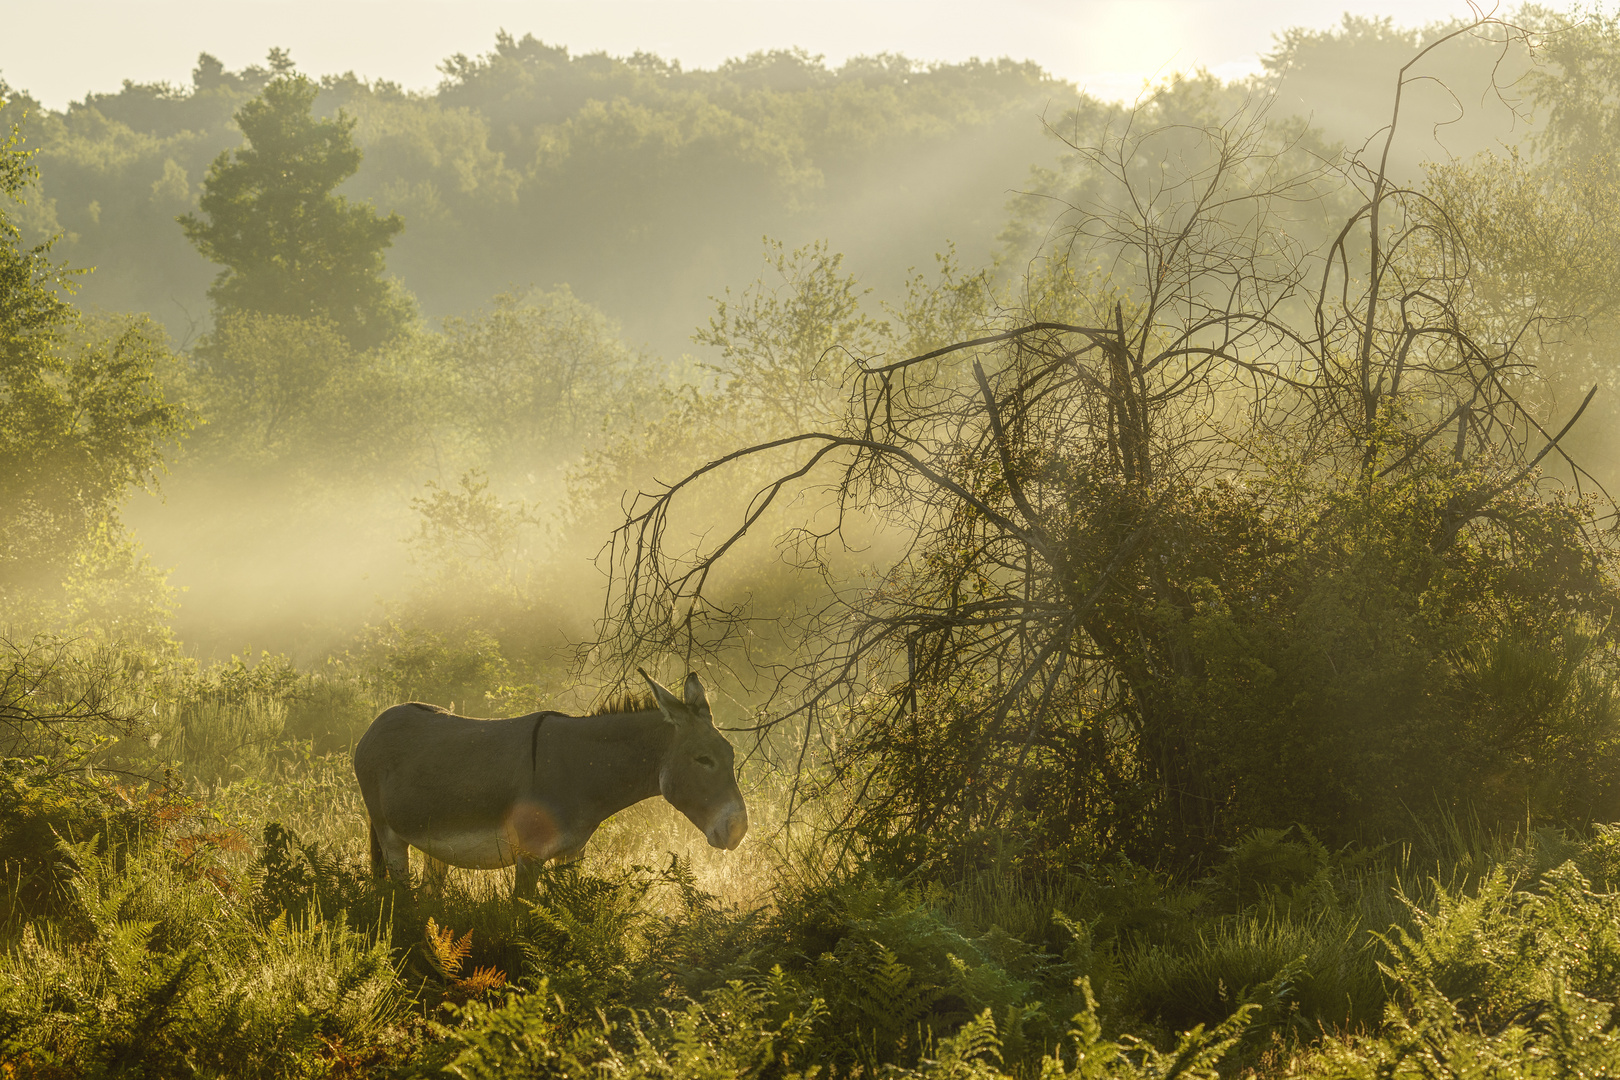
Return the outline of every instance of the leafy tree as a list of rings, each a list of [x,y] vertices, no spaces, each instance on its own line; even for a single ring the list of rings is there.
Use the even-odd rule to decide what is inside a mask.
[[[95,323],[82,319],[65,299],[73,284],[70,274],[50,260],[49,244],[24,247],[9,210],[32,177],[32,167],[15,128],[0,145],[0,506],[0,599],[13,600],[29,586],[57,586],[79,558],[87,554],[117,521],[117,506],[130,488],[151,484],[161,465],[164,446],[181,431],[183,416],[179,406],[164,399],[156,369],[170,358],[163,335],[148,320],[115,318]]]
[[[879,341],[888,328],[860,311],[863,292],[854,276],[843,271],[843,255],[830,251],[824,240],[788,253],[780,242],[767,241],[764,272],[735,299],[730,292],[716,300],[717,312],[693,339],[718,351],[718,360],[708,367],[720,378],[727,413],[758,431],[796,430],[822,421],[838,408],[839,375],[852,356],[865,357],[880,351]]]
[[[205,180],[199,206],[205,218],[189,213],[178,218],[186,234],[204,255],[225,267],[208,293],[221,313],[244,311],[302,318],[328,318],[355,348],[364,350],[394,337],[410,320],[411,305],[383,276],[385,250],[405,225],[396,214],[381,218],[370,205],[354,205],[332,192],[358,169],[362,155],[350,137],[355,121],[344,116],[318,121],[311,112],[319,87],[302,76],[281,76],[269,84],[261,97],[242,106],[235,117],[249,145],[216,158]]]
[[[1615,434],[1620,418],[1620,367],[1614,360],[1620,329],[1620,165],[1613,138],[1620,127],[1616,90],[1620,83],[1620,19],[1594,10],[1577,20],[1533,6],[1523,13],[1543,34],[1542,62],[1521,81],[1542,123],[1523,147],[1429,167],[1425,189],[1435,208],[1461,231],[1473,260],[1468,274],[1477,319],[1490,340],[1506,340],[1524,328],[1521,346],[1535,355],[1536,380],[1526,389],[1570,409],[1594,383],[1600,387],[1582,424],[1561,444],[1587,463],[1611,492],[1620,489],[1620,445]]]
[[[349,347],[330,321],[245,311],[224,314],[209,343],[200,378],[210,423],[206,441],[226,443],[231,456],[276,458],[307,445],[314,433],[313,417],[342,367],[353,362]]]
[[[1524,82],[1545,125],[1534,136],[1537,146],[1550,157],[1572,163],[1615,156],[1616,138],[1620,133],[1620,110],[1616,110],[1616,92],[1620,87],[1620,16],[1595,7],[1562,15],[1542,5],[1527,5],[1523,16],[1543,34],[1542,64],[1529,72]]]
[[[647,361],[621,342],[617,325],[566,287],[499,294],[483,312],[446,320],[443,344],[446,368],[454,374],[463,417],[461,425],[479,459],[495,469],[522,475],[547,475],[601,436],[603,429],[632,412],[645,396],[650,377]]]
[[[340,478],[413,476],[435,452],[437,405],[446,389],[437,340],[410,334],[358,356],[330,320],[248,312],[226,313],[197,358],[193,381],[207,421],[196,442],[197,458],[213,466],[248,464],[278,472],[291,483],[315,480],[323,487]]]
[[[473,596],[482,599],[496,593],[522,597],[532,573],[534,538],[540,523],[533,508],[522,501],[504,502],[490,490],[490,480],[476,469],[461,476],[454,490],[430,480],[425,495],[412,500],[412,505],[419,515],[418,533],[411,540],[413,559],[433,576],[432,589],[443,594],[455,594],[461,601]]]
[[[1273,50],[1262,59],[1264,71],[1256,79],[1257,89],[1276,96],[1274,108],[1280,113],[1307,119],[1326,141],[1339,142],[1352,149],[1367,146],[1368,136],[1388,121],[1388,102],[1382,94],[1368,92],[1368,86],[1384,86],[1425,47],[1465,26],[1466,19],[1443,20],[1418,28],[1397,25],[1393,19],[1345,14],[1338,25],[1320,29],[1292,27],[1277,33]],[[1436,124],[1432,129],[1410,131],[1390,153],[1389,172],[1404,181],[1418,181],[1425,161],[1443,160],[1522,140],[1529,118],[1517,91],[1497,96],[1492,87],[1509,87],[1534,66],[1529,42],[1478,35],[1456,40],[1444,50],[1427,52],[1411,70],[1422,78],[1411,81],[1403,93],[1403,111],[1410,117],[1422,117]]]

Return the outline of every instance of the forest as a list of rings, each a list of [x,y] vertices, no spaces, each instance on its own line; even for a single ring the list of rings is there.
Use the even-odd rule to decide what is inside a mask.
[[[1620,15],[1532,6],[1424,28],[1349,16],[1331,30],[1282,30],[1253,79],[1172,75],[1118,105],[1009,58],[942,65],[886,53],[837,65],[790,47],[692,71],[652,54],[584,54],[504,31],[485,55],[447,57],[431,91],[302,69],[283,48],[238,72],[203,53],[188,85],[129,83],[54,111],[0,79],[0,1067],[3,1077],[1107,1078],[1620,1076],[1620,362]],[[465,716],[604,726],[647,688],[640,671],[686,693],[658,707],[710,718],[748,812],[725,851],[672,792],[611,813],[582,850],[536,871],[414,868],[380,877],[355,750],[379,712],[413,700]]]

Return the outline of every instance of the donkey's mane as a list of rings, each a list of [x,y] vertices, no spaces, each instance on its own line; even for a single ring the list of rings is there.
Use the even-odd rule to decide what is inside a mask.
[[[638,693],[624,692],[608,698],[592,709],[587,715],[592,716],[650,711],[658,709],[656,698],[649,692]]]

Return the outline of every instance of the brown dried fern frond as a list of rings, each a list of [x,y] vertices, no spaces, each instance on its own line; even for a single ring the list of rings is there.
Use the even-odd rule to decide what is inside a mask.
[[[455,981],[452,988],[455,993],[470,998],[478,997],[503,988],[507,980],[505,973],[493,965],[475,969],[469,977]]]
[[[430,957],[436,968],[448,979],[454,979],[459,971],[461,964],[470,952],[472,934],[471,929],[457,939],[452,928],[439,926],[431,915],[427,920],[425,937]]]

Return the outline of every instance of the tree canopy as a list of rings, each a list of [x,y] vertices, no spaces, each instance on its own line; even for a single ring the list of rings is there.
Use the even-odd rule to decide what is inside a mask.
[[[97,538],[117,529],[117,507],[129,489],[153,482],[168,444],[182,427],[180,407],[165,399],[157,369],[170,358],[163,334],[144,318],[88,320],[68,303],[73,276],[51,260],[49,244],[25,245],[10,213],[32,178],[30,155],[15,127],[0,145],[0,505],[0,599],[17,602],[23,593],[57,586],[81,560],[94,557]]]
[[[409,317],[410,305],[383,276],[385,251],[405,225],[397,213],[382,217],[370,205],[352,205],[334,190],[358,170],[362,156],[351,135],[356,121],[350,118],[318,119],[311,113],[319,87],[306,78],[287,74],[268,83],[261,97],[242,105],[235,117],[248,145],[217,156],[203,182],[198,214],[185,214],[178,218],[186,235],[207,258],[224,266],[208,293],[219,311],[328,319],[355,348],[366,349],[396,335]]]

